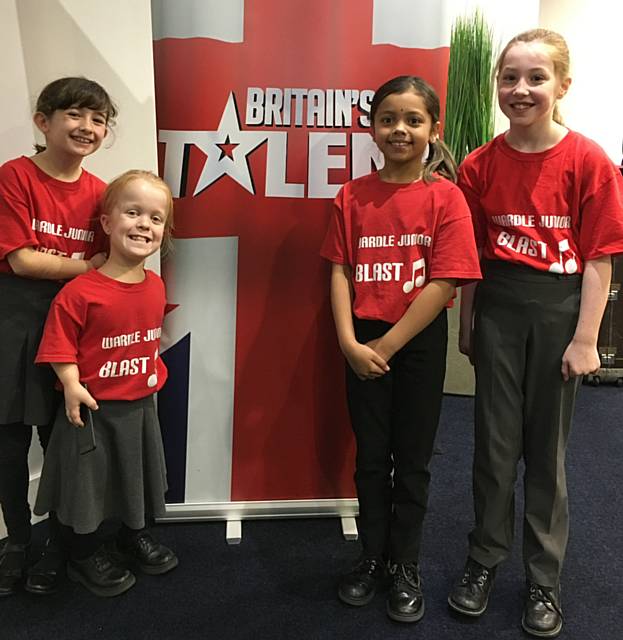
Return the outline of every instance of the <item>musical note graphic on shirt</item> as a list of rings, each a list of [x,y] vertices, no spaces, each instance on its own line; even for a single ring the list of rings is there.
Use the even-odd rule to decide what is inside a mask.
[[[412,279],[408,281],[403,284],[403,293],[410,293],[415,287],[419,288],[422,287],[425,281],[425,276],[426,270],[425,263],[425,259],[421,258],[413,262]],[[416,272],[417,272],[420,268],[423,272],[416,277]]]
[[[156,386],[158,383],[158,378],[156,370],[155,370],[153,374],[150,375],[147,381],[147,385],[151,388]],[[154,354],[154,370],[156,367],[156,362],[158,358],[159,354],[159,350],[156,350]]]
[[[573,274],[577,272],[578,267],[575,253],[570,248],[568,239],[564,239],[558,242],[559,254],[559,261],[551,264],[549,268],[549,272],[557,274]],[[563,262],[563,253],[570,252],[572,257]]]

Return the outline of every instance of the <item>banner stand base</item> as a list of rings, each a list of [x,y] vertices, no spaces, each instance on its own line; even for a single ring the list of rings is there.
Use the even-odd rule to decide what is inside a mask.
[[[226,521],[226,540],[228,544],[239,544],[242,539],[242,521],[250,519],[277,518],[340,517],[342,532],[346,540],[357,540],[358,534],[355,518],[358,514],[358,500],[353,498],[341,499],[291,500],[232,502],[187,503],[166,504],[166,515],[156,519],[157,523],[220,520]]]
[[[342,530],[345,540],[349,541],[358,539],[358,531],[356,521],[354,517],[342,517],[341,522]]]
[[[240,544],[242,537],[242,524],[240,520],[228,520],[226,524],[226,540],[227,544],[232,545]]]

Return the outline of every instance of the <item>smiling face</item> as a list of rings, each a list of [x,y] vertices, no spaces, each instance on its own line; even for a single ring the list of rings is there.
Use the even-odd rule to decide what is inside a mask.
[[[501,66],[498,78],[498,99],[501,110],[509,119],[512,127],[548,126],[552,123],[554,110],[557,100],[563,97],[569,87],[570,78],[558,78],[555,70],[551,48],[542,42],[535,41],[531,42],[518,42],[508,49]]]
[[[104,230],[110,237],[110,257],[115,261],[130,265],[139,264],[160,248],[169,211],[169,197],[164,188],[151,181],[138,177],[127,182],[110,208],[110,212],[101,215],[101,222]]]
[[[34,118],[35,123],[45,136],[47,149],[54,153],[58,153],[79,158],[85,157],[95,152],[101,145],[107,133],[107,114],[84,107],[71,107],[67,109],[57,109],[49,117],[41,112],[35,113]]]
[[[403,93],[392,93],[386,96],[379,105],[374,115],[372,126],[373,139],[385,158],[385,169],[391,170],[406,166],[422,166],[422,156],[429,142],[433,142],[438,135],[439,123],[433,122],[422,97],[413,91],[407,91]]]

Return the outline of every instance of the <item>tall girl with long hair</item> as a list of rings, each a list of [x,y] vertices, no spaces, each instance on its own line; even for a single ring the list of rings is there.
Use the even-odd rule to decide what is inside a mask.
[[[612,255],[623,252],[623,181],[615,166],[597,144],[564,126],[558,112],[558,103],[570,87],[568,47],[561,35],[540,28],[516,36],[504,47],[497,65],[498,102],[510,125],[508,130],[468,156],[460,168],[459,181],[473,215],[477,242],[483,256],[483,279],[474,293],[472,287],[465,289],[461,307],[460,349],[474,361],[476,371],[474,485],[475,526],[469,536],[469,558],[448,599],[451,608],[475,618],[485,611],[497,568],[511,551],[514,528],[514,496],[518,462],[523,457],[525,499],[523,545],[526,585],[522,625],[525,631],[537,637],[554,637],[562,628],[560,577],[568,539],[569,521],[565,458],[577,389],[582,377],[600,367],[596,340],[609,289]]]

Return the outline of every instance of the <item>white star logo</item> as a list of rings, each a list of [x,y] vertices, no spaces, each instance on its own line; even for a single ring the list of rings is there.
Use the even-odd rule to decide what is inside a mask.
[[[217,130],[212,132],[201,132],[195,141],[196,146],[206,154],[207,158],[196,186],[193,196],[206,189],[224,175],[228,175],[254,196],[255,191],[247,160],[247,156],[269,138],[266,133],[247,131],[241,131],[234,93],[230,93]],[[226,145],[234,147],[230,151],[231,157],[218,145]]]

